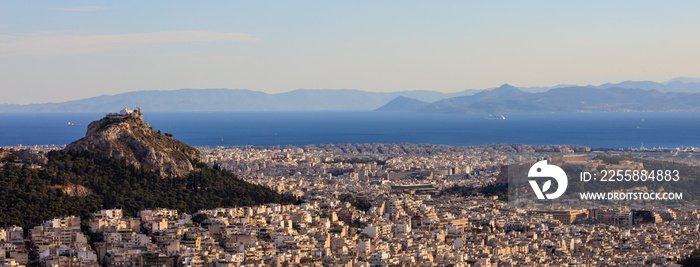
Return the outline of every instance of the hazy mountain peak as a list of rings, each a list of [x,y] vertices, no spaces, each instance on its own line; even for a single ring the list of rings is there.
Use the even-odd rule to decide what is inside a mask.
[[[413,98],[406,97],[402,95],[390,101],[386,104],[375,110],[378,111],[382,111],[403,112],[414,112],[430,104],[429,103]]]
[[[516,87],[512,86],[507,83],[504,83],[504,84],[497,88],[495,89],[519,89]]]
[[[512,86],[508,84],[503,84],[502,86],[490,90],[486,90],[480,93],[476,94],[477,95],[492,97],[495,96],[503,97],[508,96],[515,96],[523,94],[527,94],[528,93],[516,87]]]

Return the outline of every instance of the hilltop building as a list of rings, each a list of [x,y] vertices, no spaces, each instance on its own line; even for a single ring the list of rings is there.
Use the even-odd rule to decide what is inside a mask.
[[[110,113],[106,114],[106,117],[113,118],[125,118],[136,115],[137,116],[142,116],[141,108],[140,107],[136,107],[136,109],[132,110],[126,107],[125,107],[117,113]]]

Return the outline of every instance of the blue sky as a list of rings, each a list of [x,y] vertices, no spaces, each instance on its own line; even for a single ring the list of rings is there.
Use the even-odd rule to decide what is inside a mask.
[[[679,76],[700,77],[700,3],[692,1],[446,1],[436,3],[425,1],[228,1],[206,2],[178,1],[0,1],[0,103],[31,103],[58,102],[100,95],[142,90],[171,90],[183,88],[240,88],[274,93],[300,89],[357,89],[373,91],[430,90],[449,92],[494,87],[506,83],[516,86],[549,86],[559,84],[598,84],[628,80],[665,81]]]

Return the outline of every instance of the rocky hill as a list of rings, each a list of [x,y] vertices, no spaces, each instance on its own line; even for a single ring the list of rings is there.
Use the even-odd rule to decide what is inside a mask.
[[[167,208],[190,214],[202,209],[256,205],[271,203],[291,204],[300,202],[296,197],[281,194],[269,188],[244,181],[231,172],[217,166],[211,167],[200,161],[199,151],[173,138],[168,134],[161,134],[144,122],[140,111],[131,111],[124,109],[121,114],[111,114],[90,124],[85,137],[70,144],[62,151],[52,151],[45,154],[21,150],[0,150],[0,228],[18,224],[26,229],[35,226],[48,219],[75,214],[85,220],[98,210],[117,208],[132,216],[144,209]]]
[[[200,151],[172,137],[154,130],[150,125],[143,121],[142,113],[138,110],[130,113],[126,112],[124,115],[112,114],[89,124],[86,136],[66,146],[65,151],[74,153],[89,152],[123,161],[139,168],[157,172],[162,176],[182,177],[194,169],[192,161],[200,158]]]

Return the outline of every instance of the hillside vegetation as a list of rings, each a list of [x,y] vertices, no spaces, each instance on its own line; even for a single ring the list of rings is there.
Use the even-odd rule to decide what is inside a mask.
[[[154,171],[140,169],[125,162],[88,153],[78,154],[55,151],[47,154],[48,162],[40,169],[34,169],[9,163],[0,171],[0,227],[19,225],[26,228],[39,224],[45,220],[60,216],[73,215],[85,217],[100,209],[121,208],[128,214],[135,215],[139,210],[160,207],[176,209],[186,213],[193,213],[200,209],[204,209],[272,203],[294,203],[298,200],[294,197],[282,195],[268,188],[252,184],[239,179],[230,171],[209,167],[202,163],[194,162],[195,169],[184,177],[162,177]],[[63,192],[58,186],[82,185],[93,193],[85,196],[72,196]]]

